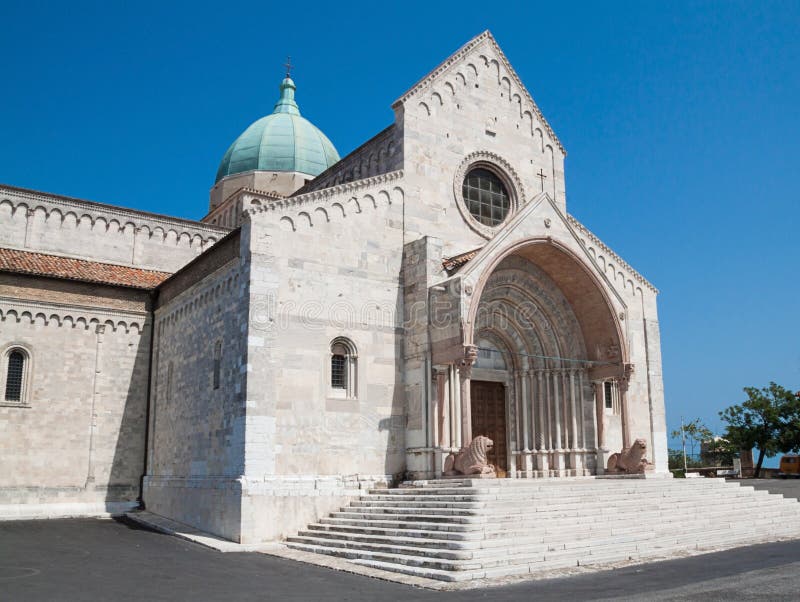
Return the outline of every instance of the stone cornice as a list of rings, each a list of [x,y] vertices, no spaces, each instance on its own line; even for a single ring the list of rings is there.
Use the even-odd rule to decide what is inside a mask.
[[[127,330],[130,326],[135,324],[141,333],[150,313],[145,311],[125,310],[59,302],[41,301],[14,297],[0,296],[0,320],[6,320],[10,312],[14,312],[18,320],[26,313],[33,318],[40,314],[45,316],[45,321],[49,322],[55,315],[60,326],[65,318],[71,317],[74,325],[79,320],[83,320],[87,326],[92,322],[102,324],[111,321],[115,328],[122,326]]]
[[[244,212],[248,214],[253,214],[293,208],[316,203],[335,197],[360,191],[401,179],[404,174],[403,169],[392,172],[346,183],[296,196],[277,199],[266,197],[256,191],[250,192],[244,192],[247,201],[253,200],[266,201],[266,204],[249,207]]]
[[[145,226],[150,227],[159,226],[166,230],[179,230],[183,232],[204,233],[216,239],[227,233],[230,229],[200,222],[183,219],[101,203],[14,187],[6,185],[0,185],[0,202],[7,200],[13,203],[26,205],[30,209],[43,204],[53,208],[60,208],[64,213],[81,211],[94,213],[96,217],[103,217],[109,221],[114,218],[120,221],[128,220],[138,227]]]
[[[413,86],[402,96],[391,104],[393,108],[400,104],[404,104],[410,99],[429,87],[438,77],[464,58],[474,49],[478,47],[482,42],[487,41],[495,51],[513,80],[519,87],[526,99],[531,105],[535,114],[557,146],[566,157],[566,150],[547,121],[525,86],[492,35],[489,30],[485,30],[464,45]]]
[[[593,233],[575,218],[571,214],[567,214],[567,218],[570,224],[580,233],[584,235],[596,246],[617,263],[625,268],[639,282],[655,293],[659,293],[658,289],[604,243]]]

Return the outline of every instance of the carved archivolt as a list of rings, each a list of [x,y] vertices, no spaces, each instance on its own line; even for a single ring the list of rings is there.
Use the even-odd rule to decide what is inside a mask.
[[[511,208],[507,219],[511,217],[525,202],[525,191],[521,180],[511,164],[498,154],[487,151],[478,151],[472,153],[464,158],[454,174],[453,187],[456,204],[462,216],[467,223],[475,232],[488,239],[494,236],[498,228],[502,227],[502,223],[494,227],[488,226],[475,219],[469,211],[463,197],[463,185],[464,179],[469,170],[480,167],[484,167],[490,170],[503,180],[510,195]]]

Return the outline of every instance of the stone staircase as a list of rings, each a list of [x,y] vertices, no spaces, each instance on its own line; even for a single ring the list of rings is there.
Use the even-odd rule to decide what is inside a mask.
[[[412,482],[395,489],[375,489],[286,541],[290,548],[347,558],[351,562],[379,569],[447,581],[458,581],[537,572],[560,568],[669,557],[690,552],[707,551],[787,538],[800,538],[800,502],[719,479],[622,478],[586,478],[544,479],[450,480]]]

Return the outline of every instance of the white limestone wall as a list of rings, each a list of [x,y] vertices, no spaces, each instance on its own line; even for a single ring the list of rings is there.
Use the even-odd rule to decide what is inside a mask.
[[[147,476],[145,480],[144,501],[148,510],[236,541],[240,540],[240,478],[243,472],[245,422],[244,395],[246,338],[247,284],[241,273],[240,259],[234,255],[221,266],[211,265],[207,272],[193,276],[192,282],[156,310],[156,330],[154,352],[154,376],[151,382],[150,446]],[[221,343],[219,388],[214,388],[214,350],[217,342]]]
[[[141,292],[106,297],[103,288],[44,281],[31,288],[28,280],[0,274],[0,356],[11,347],[20,346],[30,354],[28,392],[24,404],[0,403],[0,518],[10,518],[118,513],[137,505],[140,478],[144,468],[145,427],[150,327]]]
[[[397,173],[254,208],[243,228],[243,248],[249,248],[250,294],[245,471],[246,489],[243,501],[243,532],[256,541],[284,536],[337,506],[360,488],[389,480],[404,471],[404,403],[402,381],[402,303],[399,278],[402,260],[403,193],[400,183],[401,174]],[[347,337],[357,349],[357,383],[351,399],[330,388],[330,345],[335,337]]]
[[[299,192],[305,193],[365,179],[403,169],[403,137],[401,124],[394,123],[360,146],[304,186]]]
[[[0,187],[0,246],[11,248],[170,272],[176,271],[225,235],[228,228],[184,220],[85,201],[8,187]]]
[[[437,237],[445,241],[445,257],[483,245],[486,239],[467,227],[456,204],[456,189],[460,190],[462,179],[458,174],[466,159],[477,152],[474,160],[485,159],[495,162],[508,174],[513,193],[521,205],[545,190],[561,208],[565,209],[564,162],[565,152],[539,110],[489,37],[483,36],[448,60],[395,105],[397,121],[402,124],[404,165],[410,192],[406,223],[408,231]]]
[[[594,264],[596,273],[605,277],[609,286],[625,303],[625,318],[624,327],[631,359],[634,367],[627,392],[631,433],[634,438],[645,437],[649,443],[648,457],[658,473],[667,473],[667,432],[661,356],[660,333],[657,308],[657,289],[590,231],[573,217],[569,216],[569,221]],[[608,441],[609,445],[617,441],[613,436]],[[618,443],[621,447],[621,423]],[[611,448],[612,453],[618,449]]]

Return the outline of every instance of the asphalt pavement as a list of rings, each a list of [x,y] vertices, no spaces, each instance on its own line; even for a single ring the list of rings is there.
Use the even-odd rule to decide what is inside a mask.
[[[195,544],[144,529],[125,520],[73,519],[65,520],[0,522],[0,598],[3,602],[128,600],[147,601],[270,601],[346,600],[351,601],[448,601],[619,600],[794,600],[800,587],[800,541],[766,544],[711,554],[556,579],[524,582],[489,589],[448,592],[424,590],[255,553],[218,553]]]

